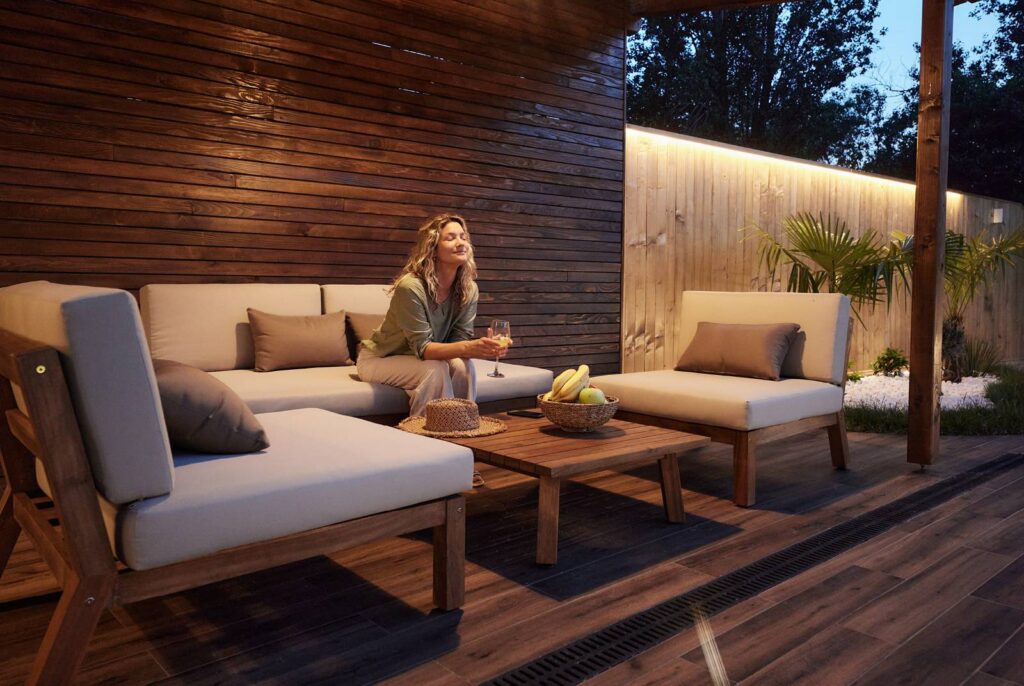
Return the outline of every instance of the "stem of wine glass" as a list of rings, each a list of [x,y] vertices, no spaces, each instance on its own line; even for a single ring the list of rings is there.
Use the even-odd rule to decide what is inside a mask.
[[[498,362],[499,364],[500,355],[495,357],[495,365],[494,369],[493,374],[496,375],[499,373],[499,369]]]

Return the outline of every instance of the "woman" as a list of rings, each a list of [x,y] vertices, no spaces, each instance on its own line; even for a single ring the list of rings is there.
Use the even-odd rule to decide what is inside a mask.
[[[473,338],[473,324],[477,313],[478,289],[475,282],[476,268],[466,222],[462,217],[450,213],[434,217],[419,228],[416,243],[406,264],[393,286],[390,307],[382,324],[362,346],[357,362],[357,371],[362,380],[390,385],[405,389],[410,399],[410,416],[422,415],[428,401],[440,398],[460,397],[476,401],[476,384],[473,366],[467,363],[469,358],[493,359],[505,355],[506,349],[491,337]]]

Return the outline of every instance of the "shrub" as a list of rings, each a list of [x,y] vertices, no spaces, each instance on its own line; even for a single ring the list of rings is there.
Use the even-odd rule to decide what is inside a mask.
[[[999,377],[998,381],[988,386],[986,394],[990,400],[998,406],[1011,408],[1019,414],[1022,419],[1018,425],[1016,433],[1020,433],[1021,427],[1024,427],[1024,369],[1017,368],[1004,365],[1001,365],[994,370]]]
[[[1001,356],[995,345],[987,341],[969,338],[965,339],[963,372],[966,376],[977,376],[995,374],[1002,361]]]
[[[885,349],[879,356],[873,364],[873,370],[876,375],[894,376],[899,376],[903,369],[907,367],[910,362],[902,350],[889,347]]]
[[[863,374],[856,370],[853,370],[852,363],[848,366],[847,379],[848,382],[855,383],[859,381],[863,378]]]

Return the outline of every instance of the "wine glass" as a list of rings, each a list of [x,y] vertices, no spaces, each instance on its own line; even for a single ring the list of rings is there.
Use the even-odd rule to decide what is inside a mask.
[[[507,347],[511,344],[510,323],[505,320],[493,320],[491,324],[491,335],[503,348]],[[496,356],[494,370],[488,374],[489,377],[500,378],[504,378],[504,374],[500,373],[498,363],[500,356]]]

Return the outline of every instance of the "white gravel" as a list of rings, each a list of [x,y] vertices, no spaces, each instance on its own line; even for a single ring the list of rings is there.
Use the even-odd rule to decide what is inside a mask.
[[[859,381],[846,383],[845,405],[899,409],[906,410],[908,406],[909,378],[906,372],[902,376],[893,377],[866,375]],[[989,408],[993,407],[993,403],[985,397],[985,390],[988,385],[998,380],[994,375],[980,377],[964,377],[961,383],[942,381],[940,403],[941,409],[954,409],[970,406]]]

